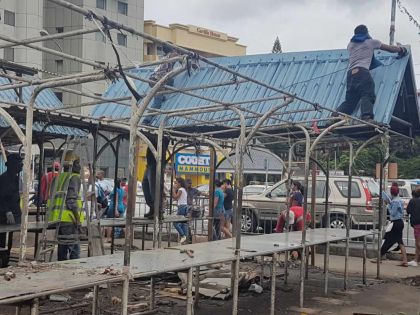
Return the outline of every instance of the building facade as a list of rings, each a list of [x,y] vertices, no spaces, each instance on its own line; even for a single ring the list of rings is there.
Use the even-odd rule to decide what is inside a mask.
[[[14,39],[21,40],[27,38],[39,36],[39,32],[43,26],[43,8],[44,0],[0,0],[0,34]],[[29,48],[21,46],[0,49],[0,57],[8,61],[15,62],[28,67],[42,68],[42,52]],[[6,41],[0,41],[1,44],[6,44]]]
[[[53,41],[45,42],[46,47],[57,50],[61,50],[65,52],[84,59],[97,62],[104,65],[116,65],[116,59],[115,54],[109,42],[101,32],[97,32]],[[143,32],[144,10],[144,0],[69,0],[75,4],[93,11],[99,15],[104,15],[123,24]],[[97,28],[95,24],[77,13],[45,0],[44,9],[43,29],[50,34],[82,29]],[[142,37],[134,37],[124,32],[110,31],[114,42],[117,46],[123,66],[140,64],[143,60],[142,48],[143,42]],[[44,54],[44,69],[54,73],[65,74],[94,71],[94,67],[48,54]],[[104,81],[85,84],[81,87],[71,87],[83,92],[96,94],[100,97],[106,89],[108,83]],[[66,93],[56,92],[66,106],[92,101],[92,99],[77,95]],[[88,115],[91,110],[90,106],[79,109],[82,114]]]
[[[148,20],[144,22],[144,32],[165,41],[169,41],[179,46],[196,52],[205,57],[230,56],[238,56],[246,54],[246,46],[242,45],[238,43],[238,38],[230,36],[225,33],[208,29],[203,27],[191,25],[185,25],[177,23],[166,26],[157,24],[152,20]],[[156,61],[163,54],[161,45],[145,40],[144,43],[144,61]]]

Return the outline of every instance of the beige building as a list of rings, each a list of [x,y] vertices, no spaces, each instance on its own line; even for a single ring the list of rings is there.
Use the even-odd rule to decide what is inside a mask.
[[[222,32],[216,31],[201,27],[192,25],[170,24],[169,27],[156,24],[156,22],[151,20],[144,21],[144,32],[165,41],[169,41],[179,46],[196,52],[205,57],[228,56],[237,56],[246,54],[246,46],[239,44],[238,39]],[[161,45],[145,40],[144,41],[144,61],[155,61],[163,54]]]

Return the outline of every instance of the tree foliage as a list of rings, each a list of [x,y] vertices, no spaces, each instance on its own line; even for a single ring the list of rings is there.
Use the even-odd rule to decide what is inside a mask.
[[[412,146],[400,147],[399,146],[391,148],[390,153],[390,162],[394,162],[398,163],[398,178],[420,178],[420,137],[416,137],[413,142]],[[380,162],[383,158],[384,153],[380,145],[372,145],[362,150],[354,161],[353,169],[355,174],[375,177],[376,173],[376,164]],[[349,158],[349,153],[347,152],[337,153],[337,159],[334,158],[334,153],[330,154],[330,170],[334,170],[335,162],[337,165],[337,170],[344,170],[345,174],[348,174]],[[321,162],[325,167],[326,163],[326,158],[321,156]],[[358,145],[355,146],[357,149]]]
[[[397,150],[393,155],[391,160],[398,163],[398,174],[400,178],[420,178],[420,137],[416,137],[413,142],[413,144],[410,150]]]
[[[282,49],[280,41],[278,36],[277,36],[274,42],[272,50],[272,53],[282,53]]]

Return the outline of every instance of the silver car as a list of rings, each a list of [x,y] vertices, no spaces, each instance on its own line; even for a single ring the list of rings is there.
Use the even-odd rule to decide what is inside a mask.
[[[267,232],[271,232],[275,225],[280,212],[285,208],[288,191],[286,187],[286,180],[283,180],[258,195],[244,195],[241,218],[241,228],[243,232],[256,232],[262,228]],[[379,186],[372,178],[355,176],[352,178],[351,199],[351,220],[353,227],[365,228],[373,225],[375,218],[379,195]],[[330,176],[329,181],[329,195],[328,204],[330,215],[330,227],[335,228],[345,228],[347,212],[348,180],[348,176]],[[317,224],[325,226],[327,221],[325,214],[326,208],[326,180],[325,176],[317,176],[316,182],[315,201],[315,220]],[[310,178],[308,193],[308,209],[310,212],[312,203],[311,196],[312,188]],[[303,178],[294,178],[297,180],[303,183]]]

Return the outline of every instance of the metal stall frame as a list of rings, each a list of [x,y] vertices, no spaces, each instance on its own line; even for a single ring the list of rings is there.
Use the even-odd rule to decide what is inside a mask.
[[[159,214],[160,205],[162,164],[163,156],[163,140],[165,132],[174,137],[186,136],[182,132],[170,127],[165,129],[165,121],[174,116],[183,116],[192,121],[198,126],[205,124],[226,128],[221,133],[229,130],[239,134],[238,139],[229,139],[236,151],[235,172],[237,182],[235,193],[236,214],[235,219],[235,259],[233,263],[233,302],[232,313],[236,315],[238,308],[238,277],[241,248],[240,215],[242,204],[243,172],[243,156],[251,139],[258,136],[265,137],[275,137],[284,140],[284,134],[276,133],[274,129],[296,127],[305,138],[305,186],[308,187],[310,157],[321,139],[335,128],[345,124],[349,119],[386,132],[397,133],[348,115],[342,115],[342,120],[325,129],[311,144],[311,137],[304,121],[298,124],[291,124],[276,117],[270,117],[278,110],[289,105],[295,99],[313,105],[315,110],[333,111],[318,104],[284,91],[220,65],[206,58],[196,55],[185,49],[164,42],[154,37],[137,31],[111,20],[62,0],[50,0],[52,2],[102,22],[111,26],[159,43],[164,43],[190,58],[194,58],[241,78],[240,83],[250,82],[280,93],[282,95],[271,99],[279,100],[284,99],[284,103],[276,106],[264,114],[259,114],[241,106],[258,100],[234,103],[226,103],[194,94],[189,91],[208,87],[200,87],[181,89],[165,86],[166,80],[179,74],[188,69],[184,62],[181,68],[175,69],[163,78],[145,95],[140,104],[135,98],[131,97],[132,115],[127,123],[126,118],[118,119],[118,128],[129,131],[129,182],[137,181],[135,164],[138,159],[138,138],[144,140],[152,152],[157,162],[157,174],[155,202],[155,222],[154,248],[160,247],[161,220]],[[27,204],[29,193],[29,174],[31,159],[32,131],[33,115],[37,96],[43,89],[56,87],[64,90],[62,86],[85,83],[106,78],[106,74],[102,72],[94,72],[89,74],[82,74],[52,79],[11,84],[0,88],[0,90],[32,85],[38,85],[31,98],[26,110],[26,136],[20,135],[21,142],[25,144],[24,178],[26,182],[24,193],[24,203],[21,238],[20,261],[24,261],[26,253],[26,237],[28,221]],[[211,105],[197,108],[197,112],[177,110],[170,111],[152,110],[145,112],[152,98],[159,93],[175,93],[181,93],[209,101]],[[129,282],[131,277],[129,273],[131,242],[133,227],[132,219],[135,203],[136,185],[131,185],[128,198],[128,203],[124,257],[124,275],[122,313],[127,314]],[[236,113],[240,122],[240,127],[228,127],[224,126],[225,119],[204,122],[189,116],[206,111],[216,111],[230,109]],[[302,233],[301,245],[303,246],[300,282],[300,306],[303,306],[304,296],[304,275],[306,267],[306,229]],[[139,126],[140,117],[157,114],[165,116],[157,130],[151,127]],[[101,65],[50,49],[42,48],[43,51],[109,71],[115,71]],[[23,44],[35,49],[41,48],[30,44],[41,40],[36,38],[19,41],[4,37],[2,38],[17,45]],[[158,144],[156,149],[147,137],[138,128],[146,128],[158,136]],[[95,97],[87,92],[85,96],[98,99],[97,101],[78,105],[85,106],[106,101],[123,102],[129,98],[107,99]],[[212,138],[219,132],[202,132],[201,141],[209,144],[217,142]],[[263,127],[264,122],[269,118],[277,120],[278,124],[274,127]],[[246,118],[258,118],[256,126],[246,126]],[[273,256],[272,275],[272,283],[275,287],[275,265],[277,258]],[[306,224],[307,204],[307,191],[304,195],[304,224]],[[145,82],[151,81],[128,73],[128,77]],[[188,305],[192,312],[191,295],[191,285],[189,285]],[[65,113],[66,108],[45,111],[50,112]],[[273,314],[275,293],[272,292],[271,310]],[[10,106],[19,106],[24,104],[9,102]],[[113,121],[103,121],[105,125],[112,126]],[[42,40],[54,39],[53,36],[44,36]],[[347,288],[347,267],[345,273],[345,288]],[[192,272],[190,268],[188,279],[192,281]],[[351,182],[351,162],[349,166],[350,184]],[[347,234],[345,246],[348,246],[349,235]],[[67,32],[65,36],[73,36],[75,33]],[[164,87],[170,92],[158,91]],[[346,222],[347,233],[349,229],[349,221]],[[348,247],[346,253],[346,268],[348,257]],[[289,169],[288,176],[290,176],[290,157],[289,153]],[[175,60],[185,60],[184,56]],[[12,118],[10,125],[15,126]],[[160,63],[144,63],[150,65]],[[125,101],[121,105],[128,105]],[[269,100],[265,98],[259,101]],[[84,119],[83,115],[77,115]]]

